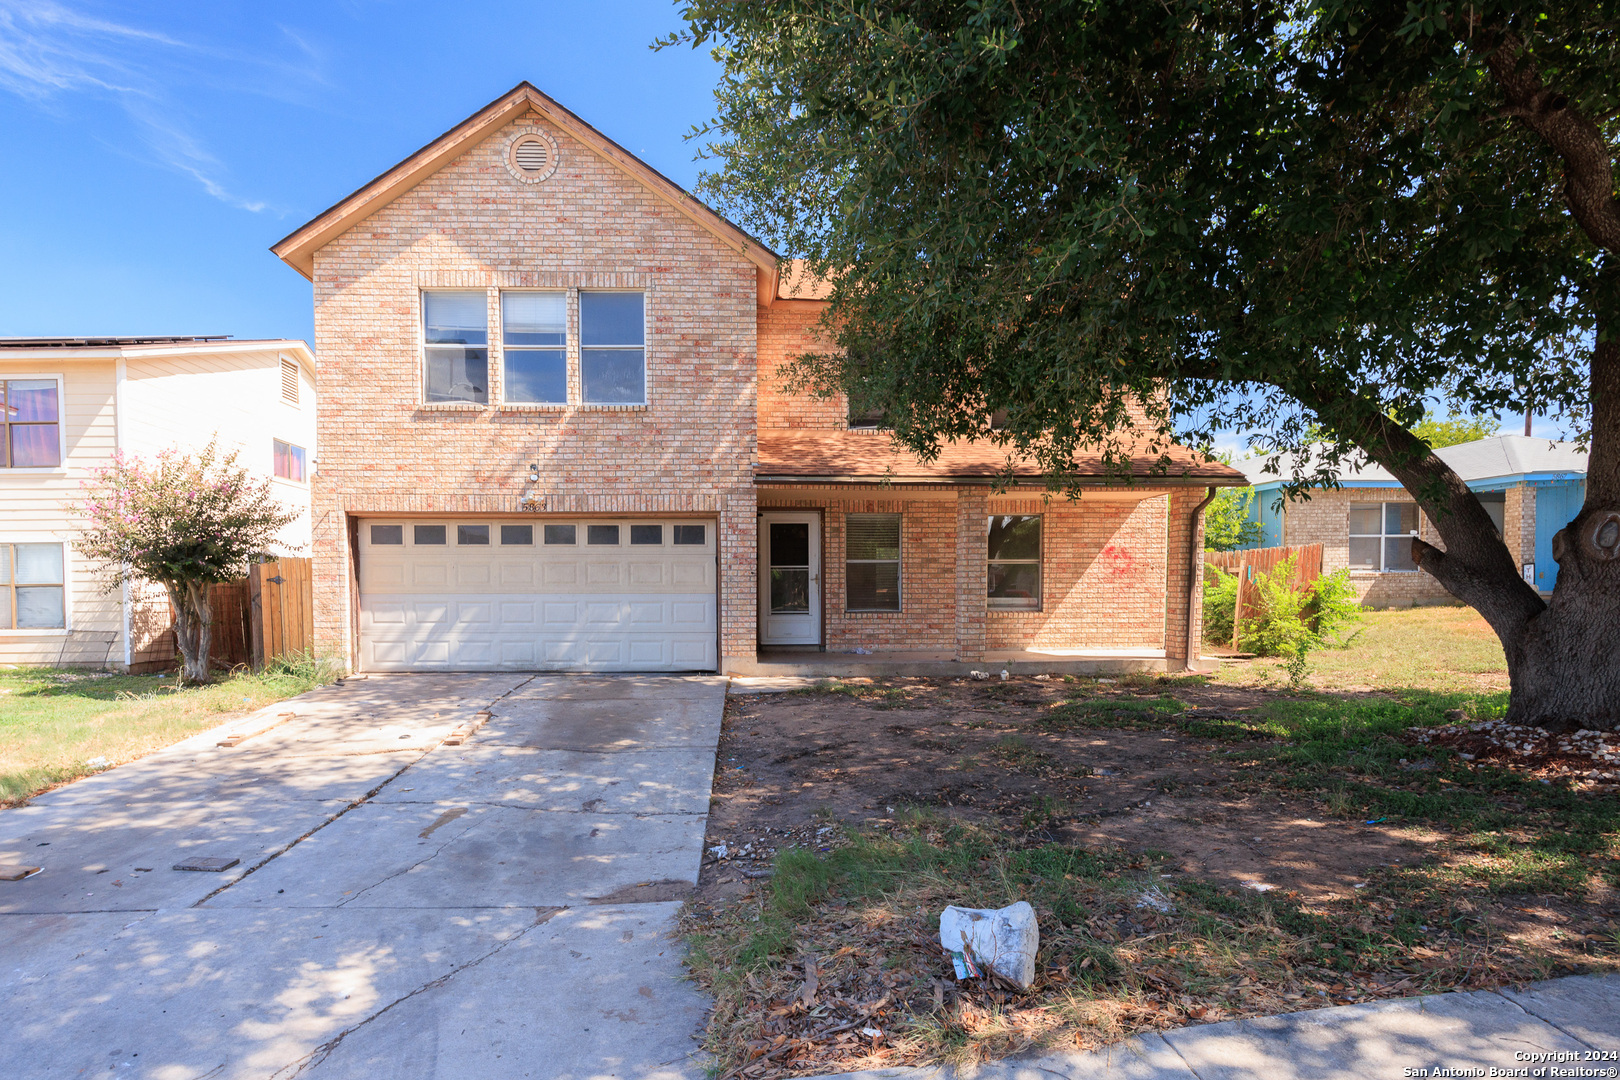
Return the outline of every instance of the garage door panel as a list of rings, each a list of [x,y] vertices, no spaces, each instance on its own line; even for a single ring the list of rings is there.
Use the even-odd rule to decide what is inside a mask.
[[[547,587],[566,585],[573,585],[578,583],[578,565],[571,563],[543,565],[543,582]]]
[[[532,602],[503,602],[500,607],[500,616],[503,624],[514,629],[526,626],[532,626],[536,624],[536,604]]]
[[[503,562],[500,567],[500,583],[504,586],[530,586],[534,584],[535,576],[535,568],[532,564],[524,563]]]
[[[411,581],[418,586],[442,586],[447,583],[449,577],[448,566],[442,563],[419,563],[412,566]]]
[[[360,633],[361,663],[369,670],[549,670],[609,671],[714,669],[717,665],[714,528],[708,524],[709,544],[696,548],[656,545],[476,545],[458,545],[456,522],[447,522],[451,544],[415,546],[413,521],[386,520],[404,525],[404,543],[369,546],[368,522],[362,522]],[[578,535],[583,542],[588,522],[580,521]],[[489,529],[492,542],[502,536],[498,528]],[[627,541],[632,532],[624,526],[619,533]],[[663,536],[673,538],[674,530],[667,524]],[[464,524],[488,524],[472,517]]]

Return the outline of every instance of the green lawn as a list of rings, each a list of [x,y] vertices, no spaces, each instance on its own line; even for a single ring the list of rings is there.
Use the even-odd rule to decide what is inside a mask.
[[[1415,688],[1441,692],[1487,692],[1508,689],[1505,657],[1499,641],[1480,615],[1469,607],[1430,607],[1363,612],[1361,621],[1350,628],[1351,641],[1347,648],[1317,650],[1308,656],[1310,686],[1326,690],[1392,690]],[[1223,662],[1217,681],[1249,685],[1275,685],[1288,680],[1281,659],[1268,658],[1242,662]],[[1214,651],[1206,644],[1206,655]]]
[[[24,668],[0,670],[0,806],[15,804],[49,787],[137,758],[242,714],[330,682],[333,673],[323,664],[303,662],[282,664],[264,673],[232,676],[206,686],[173,687],[174,677],[112,675],[70,669]]]

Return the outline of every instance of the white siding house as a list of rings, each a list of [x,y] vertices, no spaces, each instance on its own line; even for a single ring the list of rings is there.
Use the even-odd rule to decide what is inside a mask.
[[[234,341],[224,338],[159,337],[155,338],[0,339],[0,660],[0,664],[81,664],[125,668],[165,645],[169,609],[159,589],[107,590],[72,547],[78,523],[72,512],[84,481],[118,451],[149,458],[164,448],[199,449],[216,436],[222,450],[240,450],[239,463],[272,481],[278,497],[302,516],[282,532],[278,554],[307,554],[310,540],[309,485],[315,462],[316,385],[313,357],[304,341]]]

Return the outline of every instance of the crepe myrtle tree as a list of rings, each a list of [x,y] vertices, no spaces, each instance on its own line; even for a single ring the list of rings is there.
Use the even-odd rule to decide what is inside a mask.
[[[175,612],[177,642],[182,658],[182,678],[200,683],[208,681],[212,616],[209,587],[244,577],[250,562],[268,550],[280,529],[299,517],[276,500],[268,480],[256,479],[236,463],[237,451],[220,457],[216,439],[196,453],[166,448],[149,461],[120,453],[86,479],[77,509],[84,525],[75,546],[106,579],[107,592],[135,579],[155,582],[165,587]]]
[[[986,437],[1041,462],[1055,486],[1072,487],[1076,448],[1100,447],[1110,464],[1145,456],[1166,468],[1168,440],[1211,448],[1217,432],[1239,431],[1290,471],[1288,494],[1335,481],[1341,462],[1362,453],[1394,474],[1434,521],[1444,547],[1414,540],[1415,562],[1487,619],[1504,646],[1512,684],[1508,719],[1558,730],[1620,726],[1620,219],[1613,164],[1620,127],[1620,13],[1610,0],[1556,3],[1209,0],[689,0],[683,29],[659,44],[710,47],[723,66],[715,118],[694,132],[712,162],[701,189],[778,250],[803,258],[832,285],[823,331],[831,347],[795,359],[797,384],[882,410],[899,441],[928,456],[947,438]],[[1553,544],[1561,573],[1549,604],[1525,581],[1478,500],[1414,429],[1433,414],[1496,415],[1533,406],[1590,440],[1586,503]],[[1324,452],[1283,458],[1325,431]]]

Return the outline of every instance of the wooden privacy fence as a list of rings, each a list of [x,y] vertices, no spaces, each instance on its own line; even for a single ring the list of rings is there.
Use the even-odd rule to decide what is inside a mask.
[[[313,614],[311,560],[307,558],[283,558],[251,566],[246,585],[250,609],[249,623],[252,631],[250,649],[252,666],[260,669],[270,660],[286,654],[306,654],[313,651]]]
[[[1317,544],[1205,553],[1205,564],[1238,576],[1234,612],[1232,648],[1236,649],[1242,624],[1245,619],[1257,614],[1254,581],[1258,575],[1271,573],[1278,565],[1297,555],[1292,580],[1296,586],[1314,581],[1321,576],[1323,544]]]
[[[210,586],[209,600],[212,612],[209,666],[229,668],[248,666],[258,669],[279,655],[311,653],[313,645],[313,614],[310,558],[288,558],[252,566],[247,579]],[[150,626],[149,637],[132,658],[131,673],[162,671],[173,666],[178,653],[174,636],[174,610],[167,597],[159,593],[150,598],[137,615]]]

